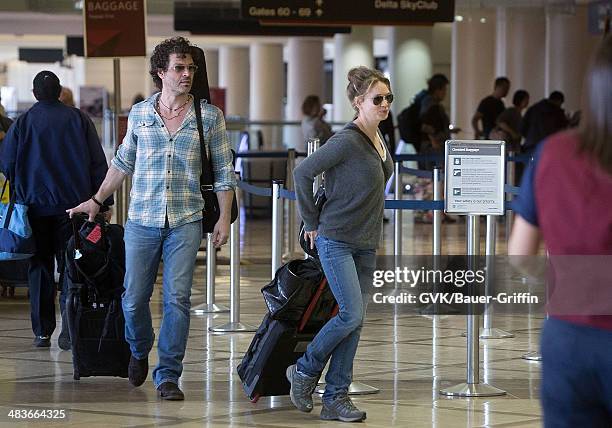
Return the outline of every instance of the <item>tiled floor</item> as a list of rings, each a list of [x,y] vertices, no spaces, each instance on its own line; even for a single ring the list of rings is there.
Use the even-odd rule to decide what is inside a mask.
[[[150,379],[140,388],[132,388],[124,378],[82,378],[79,382],[72,379],[71,353],[59,350],[55,331],[51,349],[33,348],[29,317],[29,307],[24,289],[17,289],[16,299],[0,298],[0,426],[78,426],[95,427],[124,426],[136,427],[159,426],[271,427],[334,426],[341,424],[319,421],[319,404],[311,414],[301,413],[294,409],[288,397],[263,398],[256,404],[248,402],[235,370],[251,340],[252,333],[218,335],[209,333],[207,328],[228,322],[229,314],[205,316],[192,315],[190,335],[181,385],[187,395],[185,402],[164,402],[157,398]],[[480,378],[508,392],[504,397],[475,399],[447,398],[438,394],[440,388],[466,381],[466,362],[465,315],[430,318],[401,314],[388,310],[371,310],[366,321],[355,363],[355,380],[380,388],[379,394],[355,397],[355,402],[369,413],[363,426],[382,427],[535,427],[541,425],[541,413],[538,400],[540,373],[540,363],[521,360],[522,354],[537,349],[542,313],[495,317],[495,326],[515,333],[515,338],[499,340],[482,340],[480,348]],[[270,278],[270,222],[249,220],[242,226],[241,321],[255,326],[259,324],[266,310],[259,290]],[[411,215],[404,215],[404,254],[428,254],[431,250],[431,226],[413,224]],[[66,409],[67,420],[17,421],[6,416],[11,409],[43,409]],[[464,248],[464,223],[444,225],[444,253],[462,253]],[[224,248],[219,257],[217,284],[217,302],[229,305],[228,249]],[[194,306],[204,301],[204,266],[198,266],[192,302]],[[152,303],[155,327],[161,319],[161,295],[155,291]],[[385,247],[380,252],[392,253],[392,226],[390,222],[385,228]],[[503,229],[500,224],[498,251],[502,253],[505,245]],[[149,360],[153,365],[157,358],[154,350]]]

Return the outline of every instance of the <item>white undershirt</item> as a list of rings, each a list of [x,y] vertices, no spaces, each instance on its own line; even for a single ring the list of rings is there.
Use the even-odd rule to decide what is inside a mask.
[[[375,147],[379,155],[383,161],[385,161],[387,156],[387,152],[385,148],[385,146],[379,133],[377,132],[376,136]]]

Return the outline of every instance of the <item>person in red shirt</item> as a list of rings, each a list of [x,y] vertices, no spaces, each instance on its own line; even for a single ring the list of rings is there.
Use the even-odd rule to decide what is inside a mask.
[[[544,325],[541,338],[542,368],[541,396],[545,427],[612,427],[612,288],[610,281],[612,274],[612,163],[612,36],[608,35],[597,50],[585,80],[583,99],[583,116],[579,130],[554,134],[538,145],[535,160],[526,171],[514,209],[517,214],[508,246],[508,255],[530,256],[537,254],[542,241],[545,246],[550,268],[547,278],[547,312],[549,316]]]

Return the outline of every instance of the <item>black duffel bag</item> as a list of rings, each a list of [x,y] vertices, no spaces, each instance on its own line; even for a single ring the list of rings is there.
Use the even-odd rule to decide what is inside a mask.
[[[279,268],[274,279],[261,290],[271,318],[277,320],[296,322],[300,320],[317,289],[325,277],[318,261],[312,259],[290,261]],[[310,318],[312,322],[322,321],[327,319],[336,302],[330,288],[326,286]]]

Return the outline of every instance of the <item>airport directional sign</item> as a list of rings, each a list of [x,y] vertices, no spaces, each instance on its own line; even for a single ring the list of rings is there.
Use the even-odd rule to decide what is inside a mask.
[[[432,24],[436,22],[452,22],[454,18],[454,0],[308,0],[242,0],[241,5],[242,16],[246,19],[256,19],[263,23],[280,24],[335,25],[395,25]]]

